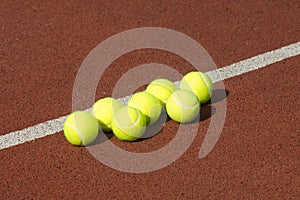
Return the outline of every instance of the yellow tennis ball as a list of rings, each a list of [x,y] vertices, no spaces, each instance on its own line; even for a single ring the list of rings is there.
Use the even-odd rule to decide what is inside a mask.
[[[175,85],[174,83],[169,80],[165,79],[158,79],[154,80],[147,86],[146,91],[154,96],[160,101],[161,105],[165,107],[167,101],[169,97],[174,91],[178,89]]]
[[[96,119],[89,113],[82,111],[76,111],[74,112],[68,116],[64,123],[64,134],[66,138],[71,144],[79,146],[83,146],[87,145],[91,143],[97,138],[98,134],[98,123]]]
[[[211,79],[204,73],[196,71],[192,72],[190,72],[185,75],[180,82],[180,88],[183,89],[192,91],[198,98],[199,102],[202,104],[207,102],[211,97],[213,89],[213,85]]]
[[[196,96],[190,91],[186,90],[183,90],[179,89],[181,90],[176,90],[169,98],[166,104],[166,108],[167,112],[171,119],[178,122],[185,123],[190,122],[196,118],[199,114],[200,110],[200,105],[198,100]]]
[[[138,139],[144,134],[146,127],[146,118],[139,110],[129,106],[125,106],[120,109],[113,115],[112,128],[114,134],[118,139],[126,141],[134,141]]]
[[[147,121],[147,125],[150,125],[156,122],[160,116],[162,109],[162,107],[160,103],[152,94],[145,92],[137,92],[139,93],[135,93],[130,99],[128,103],[128,105],[137,109],[142,112],[145,116]]]
[[[97,101],[93,106],[92,108],[92,112],[93,116],[97,119],[101,127],[104,132],[110,132],[112,131],[111,126],[112,121],[113,113],[122,107],[124,106],[116,99],[110,97],[106,97]]]

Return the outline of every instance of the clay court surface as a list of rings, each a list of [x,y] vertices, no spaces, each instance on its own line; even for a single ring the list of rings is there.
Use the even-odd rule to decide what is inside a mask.
[[[214,148],[206,157],[199,159],[199,149],[210,123],[211,116],[202,117],[197,134],[191,145],[180,158],[165,168],[147,173],[127,173],[110,168],[94,158],[86,148],[72,146],[65,139],[62,131],[44,137],[6,148],[0,149],[0,199],[196,199],[300,199],[300,143],[299,110],[300,56],[292,56],[282,61],[273,63],[263,68],[224,80],[227,97],[212,103],[206,107],[213,107],[221,101],[227,101],[226,119],[222,133]],[[72,111],[72,94],[75,78],[82,62],[93,48],[109,37],[130,29],[145,27],[160,27],[175,30],[191,37],[205,48],[219,68],[295,43],[300,42],[300,1],[254,1],[87,1],[48,1],[44,3],[32,1],[1,1],[1,6],[0,102],[1,136],[67,115]],[[165,64],[184,74],[194,69],[187,61],[169,52],[152,49],[146,49],[128,53],[114,61],[105,72],[98,85],[96,99],[110,96],[117,81],[127,71],[139,65],[152,62]],[[133,143],[122,142],[111,136],[110,140],[116,145],[131,152],[145,152],[154,151],[162,147],[172,140],[178,124],[171,120],[166,122],[161,132],[152,138]]]

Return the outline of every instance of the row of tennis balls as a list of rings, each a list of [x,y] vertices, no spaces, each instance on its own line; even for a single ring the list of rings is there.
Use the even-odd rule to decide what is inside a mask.
[[[144,133],[147,125],[154,124],[161,115],[162,109],[166,109],[170,118],[177,122],[186,123],[192,121],[199,115],[200,109],[200,105],[207,102],[211,97],[213,86],[211,79],[204,73],[200,72],[189,72],[184,76],[180,82],[180,88],[178,89],[173,82],[166,79],[157,79],[151,82],[147,87],[145,91],[136,93],[129,99],[127,107],[122,105],[119,101],[111,97],[107,97],[99,100],[93,105],[91,114],[83,111],[76,111],[68,116],[64,124],[64,134],[67,140],[73,145],[84,146],[90,144],[97,138],[99,125],[104,132],[113,132],[116,137],[122,140],[129,141],[134,141],[140,138]]]

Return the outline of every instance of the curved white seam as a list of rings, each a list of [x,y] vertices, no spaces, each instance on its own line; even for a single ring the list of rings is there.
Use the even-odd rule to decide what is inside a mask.
[[[66,125],[72,128],[77,132],[79,136],[82,141],[81,142],[83,145],[84,141],[83,143],[84,139],[84,136],[83,135],[78,128],[68,123],[66,123]]]
[[[179,105],[184,108],[192,108],[197,106],[197,103],[196,103],[192,106],[188,106],[184,105],[180,102],[177,101],[177,98],[174,98],[175,102]],[[176,96],[176,95],[175,94],[175,96]]]
[[[172,91],[172,89],[166,85],[162,84],[163,83],[153,82],[155,83],[150,83],[157,86],[160,86],[170,91]],[[166,103],[168,99],[162,99],[161,101],[164,103]],[[176,84],[175,87],[177,88]]]
[[[208,87],[208,84],[205,78],[202,77],[205,76],[201,73],[199,73],[199,74],[204,82],[206,87],[210,94],[211,96],[211,92]]]
[[[161,83],[153,82],[155,83],[151,83],[151,84],[155,84],[153,85],[164,87],[164,88],[170,90],[168,91],[172,91],[172,89],[166,85],[165,85]],[[176,88],[176,85],[175,86]]]
[[[134,111],[137,112],[138,116],[137,120],[131,125],[127,126],[126,126],[119,124],[114,118],[115,123],[120,127],[125,128],[131,128],[135,126],[137,126],[137,122],[138,122],[140,118],[140,113],[138,111]]]

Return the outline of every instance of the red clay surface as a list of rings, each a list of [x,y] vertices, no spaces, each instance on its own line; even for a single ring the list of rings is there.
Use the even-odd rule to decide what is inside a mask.
[[[198,159],[198,152],[209,124],[210,118],[201,121],[199,131],[193,143],[183,156],[168,167],[147,174],[134,174],[119,172],[104,165],[98,161],[84,148],[75,147],[67,143],[62,132],[40,139],[0,151],[0,189],[1,199],[55,199],[63,197],[67,199],[149,199],[153,198],[160,199],[242,199],[295,199],[300,196],[299,146],[299,90],[296,84],[300,81],[299,66],[300,60],[298,56],[250,73],[224,81],[228,93],[226,122],[220,139],[211,153],[205,159]],[[180,1],[160,2],[124,1],[124,3],[93,2],[85,3],[77,1],[51,2],[46,3],[6,1],[1,2],[1,69],[0,77],[1,91],[0,115],[1,121],[0,134],[4,134],[70,113],[72,104],[72,90],[77,71],[85,57],[96,45],[110,36],[129,29],[148,26],[170,28],[188,35],[205,47],[216,63],[220,67],[296,42],[300,41],[300,4],[296,1],[279,1],[255,1],[246,3],[227,1],[213,1],[202,3],[195,1],[184,3]],[[137,51],[121,57],[112,64],[98,86],[97,99],[111,94],[114,84],[123,73],[137,65],[150,62],[164,63],[184,74],[192,69],[183,59],[169,53],[153,50]],[[112,141],[122,148],[137,152],[146,152],[160,148],[172,139],[176,124],[170,120],[165,126],[162,132],[153,138],[136,143],[124,143],[113,137]]]

